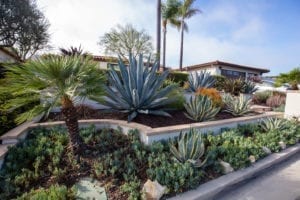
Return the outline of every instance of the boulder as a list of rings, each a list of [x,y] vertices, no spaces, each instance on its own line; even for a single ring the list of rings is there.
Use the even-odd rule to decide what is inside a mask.
[[[251,163],[255,163],[256,161],[256,159],[254,155],[250,155],[248,159],[249,159]]]
[[[233,172],[234,170],[230,164],[224,161],[219,159],[219,164],[221,165],[223,173],[226,174]]]
[[[147,200],[159,200],[167,190],[167,187],[165,186],[160,185],[157,181],[152,181],[148,179],[144,185],[142,190],[143,190],[144,195],[144,199]]]
[[[272,154],[271,150],[267,147],[263,146],[262,149],[267,155],[268,155]]]
[[[279,144],[279,145],[282,150],[286,149],[286,144],[282,141],[281,141],[277,143]]]

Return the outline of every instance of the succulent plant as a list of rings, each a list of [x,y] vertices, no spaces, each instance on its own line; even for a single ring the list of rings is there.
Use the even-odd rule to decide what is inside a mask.
[[[250,108],[251,98],[247,98],[246,96],[242,95],[236,97],[229,94],[225,94],[222,96],[223,102],[225,105],[225,109],[224,111],[229,113],[233,115],[234,116],[242,116],[250,112]]]
[[[120,76],[112,66],[108,73],[108,78],[109,82],[112,87],[107,86],[106,88],[107,94],[106,105],[114,109],[119,110],[126,113],[129,113],[128,117],[128,121],[130,121],[137,116],[138,113],[160,115],[167,116],[171,116],[161,108],[175,100],[167,97],[167,95],[174,89],[174,85],[170,85],[166,87],[161,87],[168,74],[168,70],[159,75],[156,72],[158,68],[158,63],[156,62],[151,68],[149,63],[144,67],[143,57],[144,56],[140,55],[138,61],[132,56],[129,57],[129,67],[126,66],[120,58],[119,61]]]
[[[244,80],[244,85],[242,91],[240,92],[247,94],[252,94],[258,90],[258,89],[255,84],[254,82],[246,80],[245,82]]]
[[[280,118],[273,118],[269,117],[271,118],[267,118],[263,120],[262,121],[260,125],[263,130],[267,132],[275,130],[279,130],[280,131],[286,128],[287,126],[288,121],[284,119]]]
[[[219,107],[215,107],[212,100],[207,96],[198,95],[196,96],[191,96],[189,100],[184,104],[185,110],[186,108],[187,113],[185,113],[186,117],[199,122],[202,121],[206,121],[214,118],[216,114],[220,111],[220,108]]]
[[[208,88],[213,87],[214,83],[215,83],[215,79],[214,78],[210,73],[205,71],[200,71],[202,72],[197,73],[199,72],[190,73],[188,79],[188,86],[189,86],[187,90],[190,92],[196,92],[198,88]]]
[[[177,140],[170,140],[169,143],[169,147],[171,152],[178,161],[182,163],[188,162],[192,163],[194,167],[199,167],[203,166],[204,163],[205,165],[206,158],[203,162],[201,159],[203,156],[205,152],[205,148],[204,144],[202,140],[201,133],[200,133],[196,130],[191,128],[188,132],[181,132]]]
[[[245,86],[244,84],[244,80],[242,78],[236,79],[228,78],[223,81],[223,84],[222,89],[225,91],[223,92],[229,93],[236,96],[243,92]]]

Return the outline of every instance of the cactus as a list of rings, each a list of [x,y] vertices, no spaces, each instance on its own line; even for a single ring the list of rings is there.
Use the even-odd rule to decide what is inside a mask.
[[[186,117],[187,117],[198,122],[210,120],[214,118],[216,114],[220,111],[220,108],[213,105],[213,101],[207,96],[198,95],[196,96],[191,96],[188,102],[185,103],[184,106],[187,112],[186,114],[185,112]]]
[[[170,140],[169,143],[170,150],[171,152],[178,161],[182,163],[188,162],[192,163],[194,167],[202,167],[206,160],[206,158],[203,162],[201,159],[203,156],[205,152],[205,148],[204,144],[202,140],[201,133],[197,132],[196,130],[191,128],[189,132],[185,132],[185,133],[181,132],[178,139],[174,141],[175,140]]]
[[[258,90],[258,89],[255,84],[256,83],[247,80],[247,81],[244,82],[244,87],[243,85],[242,93],[248,94],[252,94]]]
[[[191,73],[189,74],[188,81],[188,89],[186,89],[190,92],[196,92],[198,88],[209,88],[214,86],[215,81],[214,77],[209,74],[211,73],[204,71],[202,71],[198,73],[197,72]]]

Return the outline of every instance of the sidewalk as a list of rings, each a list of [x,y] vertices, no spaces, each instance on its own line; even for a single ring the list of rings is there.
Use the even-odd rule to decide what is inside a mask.
[[[285,162],[267,171],[255,178],[245,183],[235,187],[228,191],[223,192],[214,199],[219,200],[300,200],[300,154],[294,156]]]

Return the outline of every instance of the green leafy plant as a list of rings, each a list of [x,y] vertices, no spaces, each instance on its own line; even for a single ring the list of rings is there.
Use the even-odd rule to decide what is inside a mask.
[[[6,75],[7,86],[6,89],[13,94],[15,98],[11,99],[7,104],[12,110],[32,102],[42,102],[17,117],[18,122],[29,120],[38,115],[43,114],[48,115],[53,107],[60,106],[69,134],[69,139],[73,152],[78,155],[80,154],[79,150],[83,143],[79,135],[79,129],[76,109],[74,105],[75,101],[80,99],[97,97],[103,95],[103,89],[102,84],[105,78],[98,73],[97,72],[97,63],[92,60],[92,58],[79,56],[49,56],[51,57],[32,60],[25,63],[20,66],[8,67]]]
[[[267,118],[263,120],[262,121],[260,125],[262,129],[266,132],[272,131],[275,130],[279,130],[279,131],[287,128],[288,121],[284,119],[280,118]]]
[[[231,95],[227,94],[226,94],[222,96],[223,101],[225,105],[225,109],[224,111],[229,113],[233,115],[234,116],[242,116],[250,112],[250,107],[251,99],[247,98],[243,95],[238,96],[240,97],[235,97]]]
[[[75,188],[69,189],[66,186],[62,185],[52,185],[47,189],[43,188],[35,189],[37,190],[32,190],[28,193],[23,194],[22,196],[17,198],[17,200],[30,200],[35,199],[40,200],[45,199],[49,200],[66,199],[76,199],[76,192]]]
[[[176,193],[181,192],[185,190],[197,187],[202,179],[203,175],[203,171],[199,168],[195,168],[192,163],[188,162],[183,163],[179,162],[174,162],[171,158],[172,156],[166,152],[162,152],[158,154],[151,153],[148,158],[148,163],[147,176],[152,180],[156,180],[162,185],[167,186],[169,193]]]
[[[203,71],[199,72],[198,74],[198,72],[190,73],[188,79],[188,86],[187,90],[190,92],[196,92],[198,88],[208,88],[213,87],[214,83],[215,83],[215,79],[211,76],[209,72]]]
[[[255,83],[251,81],[246,80],[245,82],[244,80],[244,84],[243,87],[241,91],[241,93],[248,94],[252,94],[258,90],[258,88],[257,88]]]
[[[169,143],[169,145],[170,151],[177,160],[182,163],[189,162],[193,164],[193,166],[197,167],[201,167],[206,162],[202,160],[201,159],[205,153],[205,149],[204,144],[201,137],[201,133],[200,133],[196,130],[191,128],[188,132],[181,132],[177,140],[176,141],[172,140]]]
[[[264,91],[260,92],[255,92],[254,97],[253,95],[252,101],[256,104],[265,104],[268,98],[272,96],[272,91]]]
[[[191,96],[189,100],[184,104],[185,110],[186,108],[187,113],[185,113],[186,117],[199,122],[201,121],[205,121],[213,119],[215,116],[220,110],[220,108],[214,106],[212,100],[207,96],[203,96],[200,95],[196,96]]]
[[[156,74],[156,72],[159,66],[156,62],[150,69],[149,65],[144,67],[142,54],[140,56],[138,62],[131,56],[129,60],[130,62],[128,67],[126,67],[120,58],[119,63],[120,72],[121,76],[119,76],[114,68],[111,68],[109,72],[109,81],[112,86],[117,90],[115,91],[110,87],[106,87],[108,98],[105,103],[112,108],[124,112],[128,113],[128,121],[130,121],[136,117],[138,113],[160,115],[167,116],[171,116],[161,108],[175,100],[174,99],[170,99],[166,96],[174,89],[174,85],[170,85],[164,88],[161,87],[168,74],[168,71],[163,72],[160,76]]]
[[[244,86],[244,80],[242,78],[236,79],[232,79],[228,78],[230,79],[225,79],[223,83],[223,91],[226,93],[230,93],[232,95],[237,96],[241,93],[243,92],[245,84]]]

